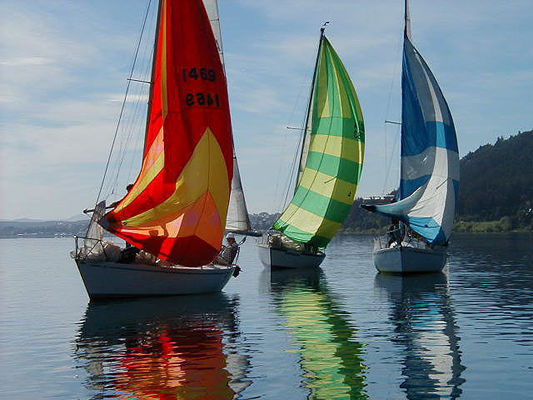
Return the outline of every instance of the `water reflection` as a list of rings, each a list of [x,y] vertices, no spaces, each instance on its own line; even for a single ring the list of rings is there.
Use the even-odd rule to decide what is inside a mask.
[[[450,398],[455,399],[461,396],[461,384],[466,381],[460,376],[465,367],[461,365],[461,354],[454,311],[451,304],[447,276],[442,273],[420,275],[400,276],[377,274],[375,278],[376,289],[385,293],[391,304],[390,320],[396,326],[391,341],[401,347],[403,356],[402,374],[404,378],[401,387],[405,390],[408,399]]]
[[[250,367],[249,359],[241,343],[237,316],[238,298],[229,298],[220,292],[220,294],[171,298],[147,299],[105,303],[89,303],[75,342],[74,358],[87,372],[86,387],[95,392],[93,399],[113,398],[162,399],[234,399],[252,382],[246,377]]]
[[[366,399],[365,386],[365,366],[363,362],[364,345],[356,341],[356,331],[348,321],[348,315],[340,309],[334,297],[330,293],[321,269],[307,271],[271,270],[271,294],[277,310],[284,318],[284,324],[299,346],[298,351],[301,357],[300,364],[304,372],[304,386],[310,389],[309,399]]]

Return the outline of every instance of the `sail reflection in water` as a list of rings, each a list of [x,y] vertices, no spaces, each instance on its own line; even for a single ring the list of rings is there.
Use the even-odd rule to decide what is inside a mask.
[[[329,292],[321,269],[312,269],[310,270],[271,270],[271,292],[277,309],[284,318],[284,323],[299,346],[299,351],[301,358],[300,365],[304,372],[304,386],[310,389],[309,399],[366,399],[365,384],[365,366],[363,362],[364,345],[356,341],[356,329],[351,326],[346,315],[337,305],[333,296]]]
[[[460,398],[462,391],[460,387],[465,381],[460,375],[465,368],[461,363],[460,339],[457,335],[457,327],[451,302],[447,277],[442,272],[428,275],[401,276],[377,274],[375,280],[375,287],[386,294],[392,304],[390,318],[396,328],[392,341],[402,348],[403,359],[402,372],[404,379],[400,387],[405,390],[408,399],[431,398]]]
[[[248,359],[242,350],[236,316],[238,298],[230,299],[222,294],[197,297],[149,299],[101,304],[89,304],[76,341],[75,360],[88,372],[87,387],[97,393],[92,398],[179,399],[233,399],[252,383],[245,377],[250,367]]]

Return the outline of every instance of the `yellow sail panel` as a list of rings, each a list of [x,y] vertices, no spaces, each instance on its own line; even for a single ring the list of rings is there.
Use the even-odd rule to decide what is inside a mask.
[[[122,232],[147,238],[164,236],[173,238],[187,237],[196,235],[212,246],[219,246],[220,237],[223,233],[227,211],[229,194],[229,183],[225,160],[220,147],[211,131],[208,128],[197,146],[190,160],[175,184],[175,191],[166,201],[147,211],[131,217],[122,221]],[[209,176],[208,180],[200,178]]]

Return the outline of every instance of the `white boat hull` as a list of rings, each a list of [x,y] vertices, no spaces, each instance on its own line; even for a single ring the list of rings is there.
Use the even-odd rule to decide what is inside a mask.
[[[281,249],[272,248],[262,244],[261,243],[258,247],[259,256],[261,261],[265,266],[275,268],[288,268],[292,269],[307,268],[315,268],[319,267],[326,255],[320,251],[318,254],[305,254],[294,251]]]
[[[168,267],[161,267],[152,265],[136,264],[124,264],[106,261],[96,262],[76,260],[77,265],[87,291],[91,299],[119,297],[133,297],[179,295],[211,293],[221,291],[233,274],[235,266],[212,265],[195,268],[178,266]]]
[[[447,256],[445,249],[427,249],[402,246],[403,247],[384,248],[374,251],[374,262],[375,266],[379,272],[396,273],[411,273],[434,272],[442,271],[446,263]]]

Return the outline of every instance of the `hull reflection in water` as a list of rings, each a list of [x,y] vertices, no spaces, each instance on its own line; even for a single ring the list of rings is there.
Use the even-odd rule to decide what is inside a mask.
[[[328,290],[322,271],[320,268],[307,270],[271,270],[271,293],[277,309],[284,319],[284,323],[299,346],[299,351],[301,358],[300,364],[305,376],[303,385],[310,389],[309,399],[366,399],[365,366],[363,362],[364,345],[356,340],[356,329],[351,326],[345,313],[341,310]]]
[[[88,373],[86,387],[98,393],[92,398],[179,399],[233,399],[251,383],[246,377],[250,364],[247,356],[239,353],[240,347],[236,313],[238,298],[230,299],[222,294],[215,294],[182,298],[156,298],[88,305],[76,342],[75,359]]]
[[[400,387],[405,390],[408,399],[431,398],[459,398],[462,392],[460,387],[465,381],[460,375],[465,368],[461,363],[460,339],[457,335],[457,328],[446,275],[441,272],[427,275],[396,276],[377,274],[375,280],[376,289],[385,293],[392,304],[390,318],[395,327],[394,343],[402,348],[402,354],[405,354],[402,367],[403,381]]]

